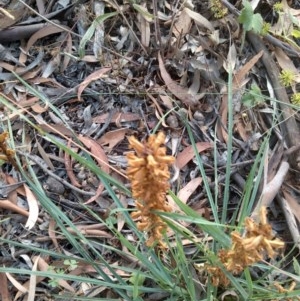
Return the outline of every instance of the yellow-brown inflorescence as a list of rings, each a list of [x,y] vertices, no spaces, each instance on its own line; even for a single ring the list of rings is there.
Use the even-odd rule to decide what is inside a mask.
[[[170,186],[169,183],[170,176],[169,167],[174,162],[175,158],[171,156],[166,156],[166,148],[162,146],[165,141],[165,135],[161,132],[156,135],[150,135],[147,141],[142,143],[132,136],[129,139],[130,147],[135,150],[135,154],[131,153],[127,155],[128,163],[127,175],[131,183],[132,191],[132,195],[135,200],[137,211],[132,213],[132,217],[139,220],[137,226],[140,231],[145,231],[148,235],[147,245],[152,246],[155,242],[161,247],[165,247],[162,239],[163,233],[166,229],[166,224],[154,211],[170,212],[171,208],[168,204],[166,198],[166,194]]]
[[[17,165],[14,158],[15,154],[14,150],[10,149],[7,145],[6,141],[9,135],[7,132],[2,132],[0,135],[0,160],[2,160],[6,161],[10,163],[16,168],[17,168]]]
[[[260,223],[258,224],[254,222],[251,218],[246,218],[245,223],[246,234],[243,238],[240,233],[235,231],[231,233],[232,243],[232,247],[228,250],[223,249],[219,251],[218,256],[225,269],[235,275],[240,274],[245,268],[262,260],[266,257],[272,258],[276,255],[278,250],[284,248],[284,243],[278,239],[274,239],[271,226],[267,221],[266,214],[266,208],[262,207],[260,214]],[[230,283],[228,279],[220,268],[215,266],[207,266],[208,271],[212,277],[212,281],[215,286],[226,286]]]

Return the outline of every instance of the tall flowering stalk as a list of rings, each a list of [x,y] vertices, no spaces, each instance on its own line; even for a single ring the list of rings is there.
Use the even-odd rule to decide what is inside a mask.
[[[132,195],[135,201],[137,211],[132,213],[132,218],[139,219],[137,226],[140,231],[144,231],[148,234],[147,245],[152,246],[155,242],[161,247],[165,246],[162,240],[163,234],[167,227],[165,223],[154,211],[170,212],[171,208],[168,204],[166,198],[166,193],[170,187],[169,182],[170,177],[169,166],[174,162],[175,158],[171,156],[166,156],[166,148],[162,146],[165,141],[165,135],[161,132],[156,135],[150,135],[147,141],[143,143],[139,142],[134,136],[129,137],[129,141],[130,147],[134,149],[135,153],[130,153],[127,155],[128,163],[127,175],[131,183]]]

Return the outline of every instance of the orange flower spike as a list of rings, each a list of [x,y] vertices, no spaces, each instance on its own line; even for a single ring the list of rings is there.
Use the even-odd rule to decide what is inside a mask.
[[[170,186],[168,181],[170,177],[169,166],[174,162],[175,158],[171,156],[166,156],[166,148],[162,146],[165,140],[165,135],[161,132],[156,135],[151,135],[146,142],[142,143],[137,140],[133,137],[129,137],[129,146],[135,150],[135,154],[132,153],[127,155],[128,163],[127,175],[131,183],[133,197],[136,201],[136,207],[137,211],[132,214],[132,218],[139,218],[140,220],[137,225],[139,230],[147,232],[148,236],[147,245],[152,245],[155,241],[162,246],[163,244],[161,240],[163,231],[166,229],[166,225],[160,217],[156,215],[153,211],[160,211],[169,212],[171,209],[166,202],[166,193]]]
[[[8,132],[4,132],[0,134],[0,143],[4,143],[5,141],[8,137]]]

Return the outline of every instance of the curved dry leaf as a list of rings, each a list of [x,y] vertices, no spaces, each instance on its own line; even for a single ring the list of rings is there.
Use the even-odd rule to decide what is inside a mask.
[[[25,210],[14,204],[8,200],[0,200],[0,208],[7,209],[7,210],[11,210],[20,214],[24,216],[29,217],[29,212]]]
[[[108,143],[108,151],[110,151],[118,144],[123,140],[126,134],[130,132],[130,129],[126,128],[121,128],[116,130],[115,130],[105,133],[101,138],[97,140],[98,143],[102,145],[107,145]]]
[[[185,104],[185,105],[193,107],[196,106],[197,102],[197,98],[189,93],[189,89],[183,87],[179,85],[174,81],[173,81],[171,77],[167,71],[164,65],[160,52],[159,51],[158,56],[159,66],[162,78],[164,81],[169,91]]]
[[[103,77],[104,74],[111,70],[111,68],[109,67],[105,67],[98,70],[97,70],[91,74],[79,85],[78,90],[77,96],[79,101],[81,100],[81,95],[84,89],[93,81],[97,80],[102,77]]]
[[[2,1],[2,3],[9,3],[5,10],[4,8],[1,8],[0,29],[0,31],[13,25],[19,22],[26,14],[27,10],[26,6],[24,6],[24,4],[19,1]],[[0,5],[3,6],[3,5],[4,4]]]
[[[257,221],[259,218],[259,214],[261,207],[269,207],[282,185],[286,175],[289,169],[289,163],[284,161],[283,161],[280,166],[276,174],[272,180],[268,183],[264,187],[259,201],[252,213],[250,217]]]
[[[55,168],[51,161],[50,157],[49,156],[45,151],[44,149],[38,141],[36,142],[38,149],[39,153],[46,164],[49,168],[50,170],[54,172],[55,170]]]
[[[175,163],[178,168],[181,169],[195,156],[194,150],[192,145],[191,145],[187,147],[184,150],[178,154],[176,159],[176,163]],[[199,153],[208,149],[212,148],[212,144],[208,142],[198,142],[197,144],[196,142],[196,147]]]
[[[9,273],[5,273],[8,279],[17,290],[18,290],[18,294],[26,294],[28,291],[26,287],[20,283]]]
[[[26,47],[24,50],[25,52],[29,52],[28,51],[33,44],[38,40],[47,36],[64,31],[63,29],[53,25],[49,25],[44,27],[31,36],[27,43]],[[66,30],[70,30],[67,28],[66,26]]]
[[[123,213],[121,212],[123,211],[119,212],[118,211],[117,218],[117,229],[119,232],[123,229],[125,222],[125,217]],[[120,194],[118,197],[120,201],[123,205],[124,208],[126,209],[128,206],[128,201],[127,203],[126,198],[124,194]]]
[[[210,22],[204,17],[202,15],[187,8],[184,8],[184,10],[189,17],[192,18],[197,25],[202,26],[211,31],[212,32],[214,32],[214,28],[211,22]]]
[[[0,67],[6,70],[11,72],[13,71],[17,73],[18,74],[22,73],[22,72],[26,71],[26,68],[24,67],[18,67],[16,68],[15,66],[5,62],[1,61],[0,63]]]
[[[291,59],[290,59],[282,49],[278,47],[276,47],[274,53],[279,65],[280,66],[282,70],[286,70],[290,71],[295,74],[298,74],[298,70]]]
[[[32,105],[31,108],[35,113],[40,114],[44,113],[44,112],[48,111],[49,108],[46,106],[44,106],[44,107],[39,104],[40,103],[36,103]]]
[[[300,206],[298,202],[288,191],[284,190],[283,189],[283,194],[286,201],[290,207],[291,209],[291,211],[296,218],[297,218],[298,222],[300,222]]]
[[[221,117],[221,122],[218,122],[217,127],[217,137],[223,142],[227,143],[228,139],[228,134],[226,128],[225,129],[223,125],[225,125],[227,124],[228,108],[228,95],[225,93],[224,93],[221,98],[221,104],[219,108],[219,114]]]
[[[284,161],[283,161],[280,166],[276,174],[271,181],[267,183],[265,187],[263,189],[260,201],[260,207],[265,206],[265,207],[269,207],[271,203],[280,189],[284,180],[285,177],[289,169],[289,163]]]
[[[71,129],[66,128],[66,126],[62,124],[40,124],[39,127],[44,131],[48,133],[55,133],[55,134],[59,133],[62,135],[68,136],[69,137],[73,137],[74,135],[74,134]]]
[[[12,299],[9,291],[7,277],[5,273],[1,272],[0,275],[0,284],[1,282],[0,291],[0,295],[3,301],[11,301]]]
[[[65,31],[65,30],[56,26],[52,25],[47,25],[49,26],[44,27],[32,35],[28,41],[25,50],[24,48],[25,52],[28,52],[30,48],[37,40],[47,36],[53,34],[59,33]],[[68,27],[60,25],[63,27],[68,31],[70,30]]]
[[[37,280],[37,275],[33,274],[30,275],[29,287],[27,299],[27,301],[33,301],[35,300],[35,296]],[[39,261],[40,256],[39,256],[35,258],[34,263],[32,269],[33,272],[37,271],[38,259]]]
[[[66,45],[64,49],[64,52],[67,53],[72,53],[72,37],[70,33],[67,34]],[[64,55],[63,61],[61,66],[60,71],[62,74],[65,71],[68,66],[71,59],[71,56],[67,55]]]
[[[182,202],[186,204],[186,203],[190,197],[199,186],[202,182],[202,177],[197,177],[193,179],[178,192],[177,196]]]
[[[94,140],[88,137],[78,136],[79,140],[87,147],[94,156],[101,168],[104,172],[109,173],[109,166],[108,159],[104,151],[100,145]]]
[[[56,251],[60,251],[60,247],[57,240],[56,235],[55,226],[56,228],[56,221],[54,219],[50,219],[48,230],[48,234],[56,249]]]
[[[94,37],[93,52],[96,58],[101,59],[105,37],[105,29],[104,22],[98,22],[93,23],[94,27],[95,25]],[[99,18],[103,18],[105,14],[105,6],[106,6],[104,1],[94,1],[94,11],[96,19]]]
[[[234,88],[238,88],[241,87],[241,83],[243,82],[246,77],[246,76],[253,67],[261,57],[263,55],[263,51],[261,51],[254,56],[243,66],[238,70],[234,77],[234,82],[233,80],[234,86]]]
[[[35,196],[28,187],[27,185],[24,185],[26,195],[26,199],[29,207],[29,214],[28,219],[25,225],[25,228],[28,228],[28,230],[32,229],[36,223],[38,219],[39,209],[37,200]]]
[[[61,66],[61,55],[62,54],[58,53],[55,55],[51,57],[53,58],[49,60],[46,65],[43,69],[43,71],[41,77],[44,78],[49,78],[53,73],[55,71]]]
[[[72,185],[76,187],[81,187],[81,184],[78,182],[74,173],[72,165],[73,161],[72,157],[66,152],[64,154],[65,169],[66,167],[67,176],[68,176],[70,180]],[[71,148],[71,140],[69,140],[67,144],[68,148]]]
[[[188,33],[190,32],[191,22],[192,19],[191,18],[187,13],[185,9],[183,9],[183,10],[174,24],[172,32],[176,38],[183,37]]]
[[[114,113],[110,120],[110,122],[129,122],[134,121],[141,120],[141,116],[139,114],[131,113],[132,112],[125,113],[121,112],[117,112],[115,113]],[[108,118],[109,118],[109,113],[106,113],[99,116],[97,116],[93,118],[93,122],[98,123],[106,123]]]
[[[291,197],[287,191],[283,190],[284,197],[280,198],[281,202],[281,207],[284,213],[288,228],[290,232],[294,242],[296,246],[300,249],[300,236],[298,224],[296,220],[297,217],[298,223],[300,219],[299,214],[299,205],[297,201],[298,200],[293,200],[295,207],[291,204],[291,202],[286,199],[286,195],[288,195],[289,199]]]
[[[149,22],[148,22],[143,18],[138,15],[140,18],[141,38],[141,42],[143,46],[148,47],[149,47],[150,39],[150,26]]]
[[[79,136],[79,140],[87,147],[94,156],[94,157],[104,172],[109,173],[109,164],[108,159],[104,151],[100,145],[100,144],[95,141],[92,139],[87,137]],[[96,192],[95,196],[91,197],[89,200],[84,203],[88,204],[96,200],[101,194],[104,188],[104,184],[100,184]]]
[[[136,9],[138,8],[139,13],[137,14],[138,26],[140,30],[141,36],[141,42],[143,46],[148,47],[150,42],[150,26],[149,22],[152,22],[153,18],[149,17],[150,13],[148,11],[145,3],[141,5],[134,4],[136,5],[134,5]]]

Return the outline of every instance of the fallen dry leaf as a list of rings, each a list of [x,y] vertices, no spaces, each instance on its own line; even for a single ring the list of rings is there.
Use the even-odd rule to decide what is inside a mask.
[[[5,273],[0,273],[0,284],[1,282],[0,289],[0,296],[2,301],[11,301],[12,299],[9,292],[7,280],[7,277]]]
[[[44,27],[32,35],[28,41],[26,46],[25,51],[27,53],[33,44],[38,40],[49,35],[58,33],[63,32],[66,30],[68,31],[71,29],[65,26],[61,26],[61,27],[65,27],[65,30],[56,26],[52,25],[49,25]]]
[[[279,65],[280,66],[282,70],[287,70],[295,74],[295,75],[298,74],[298,70],[291,59],[290,59],[282,49],[278,47],[276,47],[274,53]]]
[[[170,92],[174,95],[186,105],[188,106],[195,107],[197,104],[197,98],[193,95],[189,93],[189,89],[183,87],[179,85],[174,81],[173,81],[171,77],[167,71],[163,62],[160,52],[159,51],[158,56],[159,66],[162,78],[167,87]]]
[[[11,210],[20,214],[24,216],[29,217],[29,212],[25,210],[14,204],[8,200],[1,200],[0,203],[0,208],[7,209],[7,210]]]
[[[283,161],[280,166],[276,174],[272,180],[264,186],[260,199],[258,203],[254,209],[251,215],[252,218],[257,221],[259,218],[259,214],[261,207],[269,207],[281,187],[285,177],[289,169],[289,163],[284,161]]]
[[[29,214],[28,219],[25,225],[25,229],[26,228],[29,230],[33,228],[36,223],[38,219],[39,211],[38,203],[36,198],[27,185],[24,185],[26,195],[26,199],[29,207]]]
[[[205,28],[212,32],[214,32],[214,28],[211,22],[209,21],[199,13],[193,11],[186,7],[185,6],[184,10],[187,15],[191,18],[193,19],[196,24]]]
[[[76,187],[81,187],[81,185],[77,180],[73,170],[72,161],[73,163],[73,159],[66,151],[64,155],[66,171],[69,178],[71,182],[71,184],[75,186]],[[68,148],[71,148],[71,141],[69,140],[67,144]]]
[[[48,233],[48,234],[54,245],[57,251],[60,252],[60,247],[57,240],[56,235],[55,226],[56,228],[56,222],[55,220],[51,218],[49,222]]]
[[[116,145],[122,141],[127,133],[130,132],[130,129],[125,128],[121,128],[121,129],[114,130],[106,133],[99,139],[97,141],[99,144],[104,145],[108,145],[108,151],[112,150]]]
[[[217,127],[217,137],[223,142],[227,143],[228,139],[228,136],[227,131],[224,127],[223,125],[227,125],[227,121],[228,105],[228,96],[226,92],[221,96],[221,104],[219,109],[219,113],[221,116],[221,122],[218,122]]]
[[[189,182],[181,189],[180,190],[177,195],[180,200],[184,203],[186,204],[186,203],[190,197],[194,192],[201,184],[202,182],[202,178],[200,177],[196,177]]]
[[[78,90],[77,96],[79,101],[81,100],[81,95],[83,91],[91,82],[99,79],[103,77],[104,74],[111,70],[111,68],[109,67],[105,67],[98,70],[97,70],[91,74],[79,85]]]
[[[125,216],[122,212],[121,210],[119,213],[118,211],[117,218],[117,230],[120,231],[122,230],[124,225],[125,225]],[[128,206],[128,202],[126,200],[126,196],[124,194],[120,194],[118,197],[120,201],[123,205],[123,207],[125,210]]]
[[[141,36],[141,42],[143,46],[148,47],[149,47],[150,39],[150,23],[148,23],[152,21],[146,19],[145,15],[150,14],[147,9],[146,4],[147,3],[143,3],[140,7],[144,10],[145,14],[139,13],[137,15],[138,26],[140,30]]]
[[[79,140],[87,147],[94,156],[101,168],[105,173],[109,173],[109,164],[108,159],[104,151],[98,142],[97,142],[92,139],[87,137],[79,136]],[[96,200],[101,194],[104,188],[104,184],[100,184],[95,194],[95,196],[91,197],[89,200],[84,203],[88,204]]]
[[[28,289],[14,278],[10,273],[5,273],[7,278],[11,283],[18,291],[17,295],[18,294],[26,294],[28,291]]]
[[[176,166],[180,169],[182,169],[195,155],[192,144],[191,146],[186,147],[183,151],[178,154],[176,160]],[[198,142],[197,144],[196,142],[196,147],[199,153],[208,149],[212,148],[213,146],[211,143],[207,142]]]
[[[27,301],[33,301],[35,300],[35,296],[37,281],[37,275],[33,274],[30,275],[30,276],[28,292]],[[32,270],[33,272],[37,271],[37,269],[38,261],[40,257],[38,255],[34,260],[34,265],[33,263]]]
[[[254,56],[244,65],[239,69],[234,77],[234,79],[233,84],[235,89],[238,89],[244,80],[246,76],[253,67],[256,64],[263,54],[263,51],[260,51],[259,53]]]
[[[38,141],[37,140],[37,145],[39,153],[43,159],[45,163],[49,168],[51,171],[55,171],[55,168],[51,161],[51,160],[48,155],[45,151],[44,149]]]
[[[73,132],[69,129],[64,126],[66,125],[60,124],[42,124],[38,126],[43,130],[49,133],[55,133],[55,134],[59,133],[66,136],[71,137],[75,136],[74,135]]]
[[[299,225],[298,227],[299,219],[299,205],[297,201],[291,196],[289,192],[284,189],[283,188],[283,193],[284,197],[279,197],[279,198],[281,202],[281,207],[284,213],[287,224],[288,229],[291,234],[294,244],[300,249],[300,240]],[[290,199],[292,198],[293,200]],[[298,224],[297,221],[298,220]]]
[[[112,115],[110,122],[127,122],[136,121],[141,119],[141,117],[139,114],[131,113],[127,113],[117,112]],[[93,118],[93,122],[98,123],[105,123],[109,117],[109,113],[108,113],[97,116]]]
[[[172,32],[173,32],[174,36],[178,39],[179,37],[184,38],[187,33],[189,33],[191,25],[191,18],[188,14],[186,10],[187,9],[183,9],[178,18],[174,24]]]
[[[300,206],[297,200],[287,191],[283,189],[282,191],[285,199],[286,201],[289,205],[291,209],[293,214],[294,214],[298,221],[299,223],[300,221]]]

